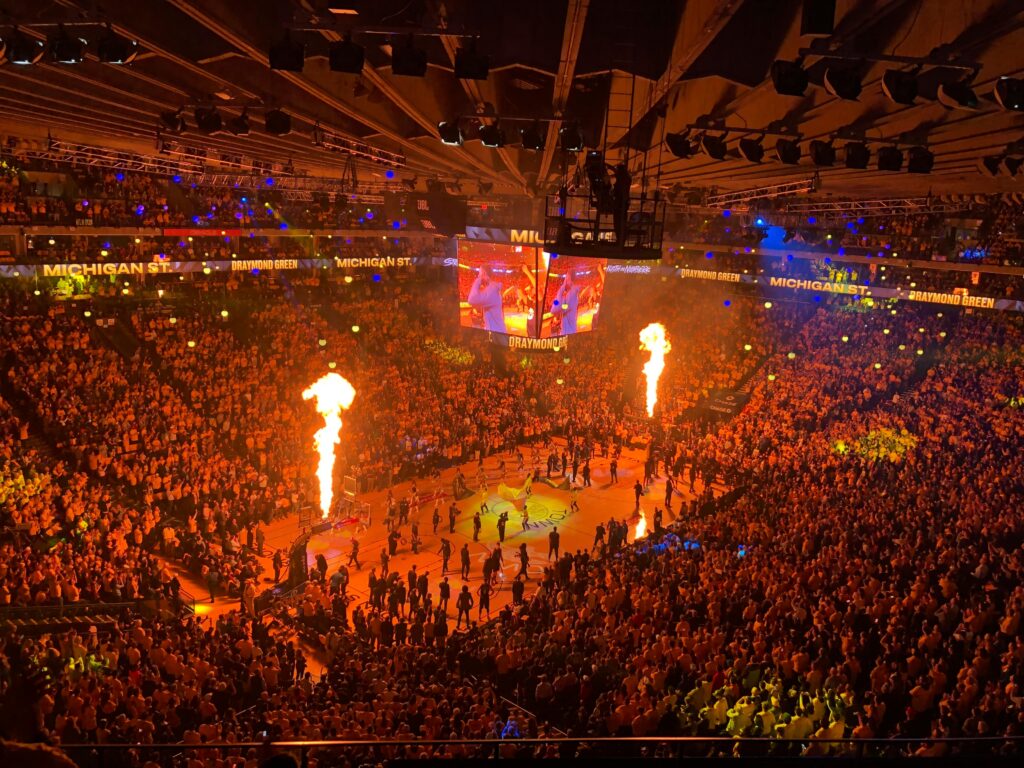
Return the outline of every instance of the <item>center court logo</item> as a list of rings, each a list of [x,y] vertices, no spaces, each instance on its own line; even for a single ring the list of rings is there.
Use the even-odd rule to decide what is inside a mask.
[[[549,500],[533,496],[525,503],[529,513],[529,524],[530,530],[537,528],[549,528],[559,525],[569,516],[568,505],[558,504],[553,503]],[[484,519],[495,519],[504,512],[508,515],[508,528],[509,534],[521,530],[522,509],[517,507],[509,501],[500,500],[493,503],[488,502],[488,511],[481,514]]]

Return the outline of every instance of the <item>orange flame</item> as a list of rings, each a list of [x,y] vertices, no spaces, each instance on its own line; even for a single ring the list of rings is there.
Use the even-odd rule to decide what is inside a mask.
[[[320,484],[320,505],[323,518],[327,518],[333,498],[333,471],[335,460],[335,447],[340,441],[340,433],[342,425],[341,410],[349,408],[355,396],[355,391],[352,385],[340,375],[332,372],[323,376],[301,394],[304,400],[315,399],[317,411],[324,417],[325,425],[314,434],[314,446],[319,455],[319,460],[316,474]]]
[[[638,540],[642,538],[646,535],[647,523],[646,515],[644,511],[640,509],[640,517],[635,527],[634,540]]]
[[[644,364],[643,369],[646,379],[646,396],[647,412],[649,417],[653,416],[655,405],[657,401],[657,385],[665,365],[665,356],[672,348],[667,336],[665,327],[659,323],[652,323],[640,331],[640,348],[651,353],[649,360]]]

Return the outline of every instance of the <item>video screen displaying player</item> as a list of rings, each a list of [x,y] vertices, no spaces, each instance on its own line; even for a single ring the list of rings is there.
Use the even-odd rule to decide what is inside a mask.
[[[537,309],[537,257],[535,248],[482,242],[460,241],[458,247],[460,318],[461,325],[499,333],[521,336],[534,335]]]
[[[599,311],[604,288],[606,260],[562,256],[545,259],[549,262],[545,285],[541,338],[592,331]]]

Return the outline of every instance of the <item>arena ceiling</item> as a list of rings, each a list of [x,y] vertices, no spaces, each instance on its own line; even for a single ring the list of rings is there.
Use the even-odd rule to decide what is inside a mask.
[[[0,70],[0,127],[10,135],[44,135],[153,152],[161,112],[185,106],[191,129],[179,139],[220,152],[340,173],[344,157],[313,144],[314,127],[405,157],[398,178],[460,180],[488,184],[496,194],[550,191],[565,170],[566,158],[556,147],[560,118],[578,119],[589,142],[603,141],[606,117],[609,142],[646,148],[630,158],[664,188],[707,187],[738,189],[809,178],[816,173],[807,156],[806,141],[842,135],[928,146],[936,157],[932,174],[891,173],[835,167],[818,170],[825,193],[864,196],[903,194],[1015,191],[1022,182],[1010,177],[988,178],[977,171],[980,158],[1003,154],[1009,144],[1024,139],[1024,113],[1005,110],[991,96],[1000,76],[1024,77],[1024,5],[1018,0],[837,0],[834,35],[817,39],[801,35],[802,0],[368,0],[354,3],[359,15],[329,14],[326,0],[104,0],[98,10],[90,0],[7,0],[5,17],[30,37],[44,39],[59,21],[108,19],[117,32],[138,41],[141,54],[127,67],[99,63],[93,45],[81,64],[4,65]],[[693,124],[799,133],[805,150],[799,166],[775,161],[769,134],[765,160],[757,165],[737,156],[735,131],[725,160],[675,158],[664,148],[663,136]],[[895,105],[880,90],[881,74],[897,65],[868,60],[880,54],[929,58],[931,62],[980,66],[971,82],[980,99],[978,110],[949,109],[934,100],[938,83],[961,77],[968,70],[926,66],[920,71],[920,95],[912,106]],[[516,118],[548,118],[544,151],[483,147],[470,127],[462,147],[445,146],[438,140],[438,121],[461,117],[467,127],[477,115],[483,123]],[[217,103],[227,120],[248,104],[254,128],[248,136],[197,134],[190,107],[203,102]],[[811,84],[803,96],[779,96],[767,74],[774,59],[795,59],[808,46],[816,50],[804,59]],[[426,77],[400,77],[391,70],[391,42],[404,40],[403,30],[435,32],[415,40],[428,54]],[[841,56],[862,75],[863,91],[857,101],[841,100],[820,86],[828,59],[820,53]],[[479,50],[491,56],[487,81],[456,79],[452,62],[462,34],[479,35]],[[367,51],[360,75],[331,72],[326,47],[350,28]],[[289,26],[307,46],[303,72],[270,71],[267,52]],[[279,138],[262,131],[262,108],[280,107],[293,117],[293,133]],[[100,28],[73,27],[84,38],[96,37]],[[383,167],[360,169],[383,177]]]

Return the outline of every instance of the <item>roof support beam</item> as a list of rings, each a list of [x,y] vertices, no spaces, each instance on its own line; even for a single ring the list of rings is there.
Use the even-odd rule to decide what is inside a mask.
[[[555,119],[549,123],[545,145],[535,186],[540,190],[545,186],[557,143],[561,121],[574,77],[576,64],[589,5],[589,0],[569,0],[560,56],[558,72],[555,79],[552,103]]]
[[[298,73],[281,71],[276,74],[323,103],[343,114],[368,126],[378,133],[394,141],[407,150],[419,154],[428,154],[440,164],[445,165],[458,173],[469,173],[467,168],[441,153],[432,152],[399,134],[387,126],[364,113],[359,112]],[[225,24],[214,18],[203,8],[196,7],[190,0],[169,0],[170,4],[204,26],[256,62],[269,67],[268,55]],[[405,108],[395,100],[394,89],[385,83],[380,90],[401,108]],[[500,181],[493,169],[485,168],[487,175]],[[419,114],[408,110],[408,114],[415,119]],[[479,168],[482,164],[474,161],[473,165]],[[436,126],[430,125],[430,130],[434,133]],[[366,72],[371,72],[373,68],[368,66]]]

